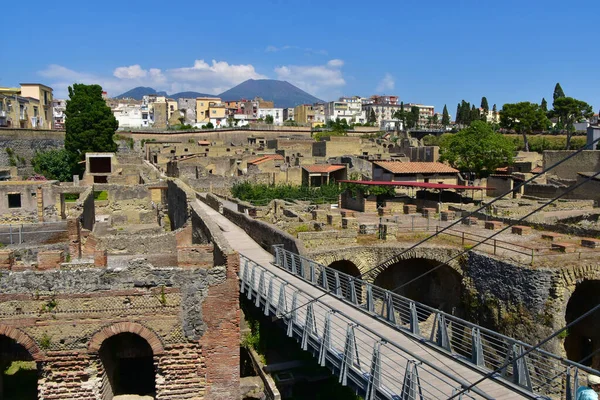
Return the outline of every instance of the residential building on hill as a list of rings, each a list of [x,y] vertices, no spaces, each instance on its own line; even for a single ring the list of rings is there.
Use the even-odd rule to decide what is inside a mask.
[[[12,88],[0,87],[0,126],[23,128],[52,129],[53,116],[52,111],[53,89],[43,84],[31,83],[23,83],[20,88]]]
[[[65,120],[66,100],[62,99],[53,99],[52,105],[53,123],[53,129],[65,129]]]
[[[282,125],[284,120],[283,119],[283,113],[284,109],[282,108],[258,108],[257,111],[257,115],[256,115],[258,119],[262,118],[265,119],[269,115],[273,117],[273,124],[276,125]]]
[[[221,104],[221,99],[217,97],[197,97],[196,100],[196,124],[204,125],[210,122],[211,110],[210,112],[211,105],[216,106],[217,104]],[[225,110],[225,105],[223,105],[223,115]],[[216,115],[216,111],[214,114]]]
[[[326,103],[324,108],[325,120],[326,122],[331,121],[336,121],[337,119],[344,120],[349,124],[358,123],[366,123],[366,113],[362,108],[362,98],[356,96],[354,97],[341,97],[338,101],[334,101]]]

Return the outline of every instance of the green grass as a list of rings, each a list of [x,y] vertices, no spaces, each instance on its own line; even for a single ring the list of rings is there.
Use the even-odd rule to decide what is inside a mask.
[[[108,192],[106,191],[95,191],[94,194],[94,199],[97,200],[108,200]]]
[[[76,202],[79,198],[79,194],[77,193],[66,193],[65,192],[64,197],[65,202]]]

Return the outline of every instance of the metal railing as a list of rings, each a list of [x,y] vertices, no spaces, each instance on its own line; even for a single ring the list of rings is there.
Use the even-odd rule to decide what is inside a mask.
[[[447,398],[460,390],[467,387],[468,383],[413,353],[338,310],[333,309],[321,302],[284,279],[274,274],[264,267],[241,254],[240,271],[240,292],[257,307],[263,309],[266,316],[271,315],[282,319],[287,328],[287,335],[297,339],[302,349],[310,352],[317,358],[320,365],[330,368],[338,377],[341,384],[350,385],[363,395],[365,400],[384,399],[390,400],[397,399],[418,400]],[[488,395],[476,388],[462,395],[461,399],[493,399]],[[307,307],[298,307],[306,303]]]
[[[533,346],[469,322],[452,315],[404,297],[360,279],[325,266],[302,256],[290,252],[279,246],[275,246],[275,265],[297,276],[303,280],[344,301],[401,332],[426,342],[453,357],[471,365],[485,373],[492,371],[510,361],[509,365],[502,369],[501,378],[519,386],[528,391],[553,398],[575,399],[574,392],[578,388],[577,380],[585,377],[589,373],[598,375],[599,372],[541,349],[535,350],[523,358],[518,357]]]
[[[66,221],[60,222],[49,222],[41,224],[22,224],[14,225],[12,224],[0,226],[0,243],[14,245],[22,244],[27,242],[27,238],[31,235],[40,235],[58,233],[63,233],[67,232],[66,225]]]

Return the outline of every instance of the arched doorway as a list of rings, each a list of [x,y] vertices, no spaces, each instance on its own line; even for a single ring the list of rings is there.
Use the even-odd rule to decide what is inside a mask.
[[[350,289],[349,279],[347,275],[354,277],[359,277],[361,273],[358,267],[352,262],[348,260],[339,260],[332,262],[329,266],[329,268],[336,270],[344,274],[340,274],[340,282],[342,294],[347,300],[351,300],[351,296]],[[360,285],[355,285],[357,300],[360,304],[362,297],[362,289]],[[335,280],[331,280],[333,281],[329,282],[330,287],[335,284]],[[328,276],[328,280],[333,278]]]
[[[436,268],[440,263],[434,260],[419,258],[397,261],[378,275],[374,281],[374,285],[393,291],[398,294],[429,306],[460,317],[463,313],[462,302],[463,291],[462,276],[455,270],[446,264],[411,283],[407,283],[423,274]],[[426,319],[429,315],[420,314],[420,318]],[[406,284],[402,289],[395,289]]]
[[[154,396],[156,391],[155,378],[155,368],[153,358],[153,350],[145,339],[133,333],[124,332],[110,337],[103,341],[99,351],[99,355],[104,369],[103,388],[103,400],[109,400],[118,395],[127,395]]]
[[[564,345],[568,359],[598,369],[600,365],[600,311],[597,311],[579,322],[569,329]],[[600,280],[587,280],[578,284],[568,302],[565,315],[566,324],[570,323],[600,303]]]
[[[38,398],[37,394],[38,366],[31,353],[24,347],[12,338],[4,335],[0,335],[0,399],[7,400],[35,400]]]

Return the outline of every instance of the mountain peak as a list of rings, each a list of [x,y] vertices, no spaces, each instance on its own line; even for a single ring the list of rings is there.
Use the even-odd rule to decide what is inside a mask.
[[[236,86],[218,95],[224,101],[228,100],[251,99],[259,96],[265,100],[274,102],[275,107],[284,108],[293,107],[302,104],[311,104],[323,101],[300,89],[287,81],[283,81],[270,79],[249,79]],[[145,95],[163,95],[173,99],[186,98],[206,97],[215,95],[188,91],[169,95],[165,92],[157,92],[154,88],[140,86],[130,90],[116,97],[117,98],[132,98],[140,101]]]

